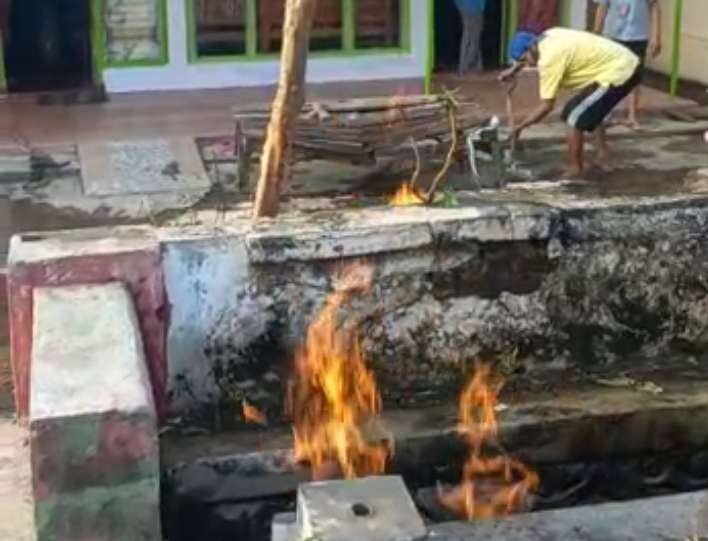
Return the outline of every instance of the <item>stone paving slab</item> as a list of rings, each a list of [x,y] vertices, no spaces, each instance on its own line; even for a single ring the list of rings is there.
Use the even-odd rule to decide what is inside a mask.
[[[698,541],[708,535],[708,492],[695,493],[625,502],[556,510],[515,516],[498,520],[482,521],[471,523],[450,523],[433,527],[428,541]]]
[[[648,118],[643,120],[641,130],[635,130],[620,124],[610,126],[608,130],[608,138],[632,138],[652,136],[660,136],[667,137],[691,134],[698,134],[708,130],[708,121],[702,120],[689,122],[660,118]],[[528,130],[522,139],[526,141],[543,142],[565,141],[566,136],[566,125],[562,122],[536,124]]]
[[[79,144],[79,150],[85,194],[89,196],[96,197],[178,192],[203,191],[210,187],[211,181],[203,165],[196,143],[191,137],[124,142],[93,143]]]

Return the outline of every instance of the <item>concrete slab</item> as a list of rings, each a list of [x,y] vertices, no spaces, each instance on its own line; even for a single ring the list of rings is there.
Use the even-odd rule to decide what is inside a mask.
[[[113,541],[138,539],[147,541],[160,539],[159,502],[159,455],[155,411],[139,327],[131,296],[123,284],[111,283],[103,285],[38,288],[35,292],[30,413],[31,438],[30,442],[37,531],[39,541],[75,541],[85,539],[102,539]]]
[[[292,541],[297,539],[298,531],[296,513],[282,513],[276,515],[273,519],[271,530],[271,541]]]
[[[639,133],[642,137],[653,136],[662,136],[667,137],[679,135],[703,133],[708,127],[708,121],[686,122],[655,117],[643,120],[641,131],[636,131],[624,125],[613,125],[608,128],[608,138],[635,138]],[[563,122],[536,124],[524,134],[524,140],[537,142],[541,141],[548,142],[563,141],[566,136],[566,127]]]
[[[426,529],[401,478],[390,476],[360,479],[319,482],[301,485],[298,492],[297,519],[300,539],[317,539],[321,541],[347,541],[354,539],[361,541],[412,541],[426,536]]]
[[[558,510],[515,516],[498,520],[443,524],[431,528],[430,541],[690,541],[702,539],[708,534],[708,492],[682,495]]]
[[[203,192],[210,187],[211,181],[203,166],[196,143],[191,137],[171,138],[128,142],[92,143],[78,145],[79,149],[85,193],[90,196],[99,197],[144,194],[197,191]]]
[[[138,327],[132,300],[124,286],[115,283],[98,286],[75,286],[51,288],[39,288],[35,291],[34,312],[35,312],[30,414],[32,421],[113,411],[150,415],[154,408],[144,358],[142,339]]]

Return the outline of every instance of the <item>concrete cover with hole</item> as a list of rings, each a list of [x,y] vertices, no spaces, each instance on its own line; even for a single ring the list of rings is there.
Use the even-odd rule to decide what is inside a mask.
[[[322,541],[348,541],[354,539],[361,541],[411,541],[424,537],[426,533],[426,529],[404,484],[400,477],[390,476],[350,480],[341,480],[313,483],[301,485],[298,492],[297,520],[301,539],[313,538]]]

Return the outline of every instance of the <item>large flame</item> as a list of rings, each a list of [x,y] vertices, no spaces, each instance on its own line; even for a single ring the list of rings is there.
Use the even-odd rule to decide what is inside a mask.
[[[388,203],[392,206],[405,206],[420,205],[424,203],[424,198],[408,181],[400,186],[395,194],[391,198]]]
[[[503,381],[492,381],[489,365],[477,364],[474,374],[462,393],[459,402],[459,432],[465,436],[469,445],[469,455],[464,467],[461,484],[451,490],[437,489],[440,502],[459,517],[468,520],[503,516],[521,510],[526,506],[528,494],[538,486],[539,478],[537,474],[522,463],[506,455],[489,456],[487,447],[497,446],[498,428],[496,413],[496,408]]]
[[[382,437],[376,422],[382,407],[381,400],[373,373],[367,368],[360,349],[356,325],[338,325],[340,309],[351,302],[352,295],[368,291],[371,283],[371,269],[357,266],[346,270],[335,285],[335,292],[328,297],[322,310],[307,331],[306,342],[296,354],[295,373],[289,385],[288,404],[294,426],[294,445],[296,460],[309,462],[315,479],[333,475],[338,468],[343,476],[348,479],[383,473],[388,458],[392,452],[391,438]]]

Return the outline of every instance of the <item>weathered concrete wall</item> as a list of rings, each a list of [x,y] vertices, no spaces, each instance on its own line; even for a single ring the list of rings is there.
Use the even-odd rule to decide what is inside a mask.
[[[294,350],[332,288],[332,278],[345,263],[362,260],[376,268],[373,291],[355,302],[348,315],[359,322],[364,351],[380,377],[386,401],[397,404],[446,400],[464,379],[465,366],[482,356],[500,362],[504,370],[540,378],[567,367],[586,372],[619,371],[625,362],[678,354],[702,359],[708,347],[708,247],[704,238],[708,205],[700,196],[677,197],[583,201],[571,197],[553,204],[481,202],[453,209],[366,209],[285,215],[279,220],[254,226],[244,217],[230,217],[218,229],[202,226],[155,230],[154,242],[161,245],[161,263],[169,304],[167,387],[172,413],[198,412],[204,422],[237,420],[244,398],[278,417],[283,411],[282,400]],[[31,243],[14,260],[26,269],[40,264],[27,254],[50,253],[53,258],[67,258],[87,233],[78,233],[56,254],[48,240]]]
[[[361,227],[367,220],[327,232],[247,233],[233,282],[210,286],[206,275],[199,286],[220,296],[217,310],[209,316],[210,327],[201,329],[202,349],[199,358],[211,371],[200,373],[237,409],[244,398],[275,414],[282,412],[283,385],[290,369],[293,352],[332,287],[332,276],[348,261],[361,259],[377,269],[371,294],[358,300],[348,315],[360,321],[363,348],[379,376],[386,400],[398,404],[446,399],[459,388],[467,365],[480,357],[506,362],[504,369],[535,373],[535,377],[570,366],[586,372],[611,372],[630,359],[652,359],[676,353],[701,357],[708,347],[708,245],[702,239],[708,208],[681,203],[666,207],[650,205],[642,209],[602,208],[564,210],[528,205],[489,206],[437,214],[394,212],[395,217],[369,216],[376,227]],[[174,382],[203,388],[203,382],[172,371],[174,396],[183,392]],[[192,338],[201,332],[193,328]],[[174,356],[169,365],[176,369]]]

